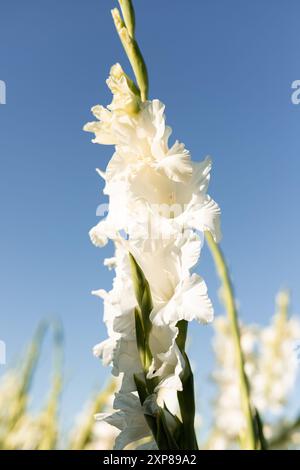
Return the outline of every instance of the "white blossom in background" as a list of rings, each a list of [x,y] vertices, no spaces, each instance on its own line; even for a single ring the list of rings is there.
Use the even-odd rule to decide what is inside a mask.
[[[101,421],[96,421],[93,432],[93,438],[91,443],[84,449],[89,450],[109,450],[113,449],[116,439],[119,433],[117,428],[110,425],[103,420]]]
[[[217,386],[218,394],[214,403],[215,430],[215,434],[210,445],[214,448],[224,449],[231,445],[236,439],[240,432],[245,426],[245,418],[241,408],[241,401],[238,370],[236,366],[236,356],[229,323],[227,317],[220,316],[215,319],[213,325],[215,332],[215,336],[213,342],[213,346],[217,364],[216,370],[213,374],[213,378]],[[241,324],[241,344],[244,355],[245,364],[245,368],[250,381],[255,374],[257,366],[256,361],[256,355],[258,339],[258,330],[257,326],[245,327]]]
[[[275,414],[280,414],[287,402],[290,392],[293,390],[299,366],[299,361],[297,357],[296,345],[300,338],[300,325],[299,318],[292,316],[289,319],[284,310],[276,313],[273,318],[270,325],[262,330],[260,339],[261,343],[258,367],[258,372],[255,378],[253,385],[257,407],[263,411],[269,411]],[[277,304],[288,303],[287,294],[284,292],[280,292],[277,297]]]
[[[124,73],[120,65],[116,64],[112,69],[107,83],[113,94],[113,102],[106,108],[97,105],[91,109],[97,121],[86,124],[84,129],[95,134],[94,143],[115,145],[115,151],[105,171],[97,170],[105,182],[104,193],[109,196],[109,209],[107,217],[100,221],[90,232],[91,241],[97,246],[103,246],[111,239],[115,245],[115,256],[104,263],[110,268],[114,266],[115,274],[112,291],[107,292],[102,289],[92,292],[104,300],[104,319],[109,337],[94,348],[94,353],[102,359],[105,365],[111,364],[113,375],[122,377],[122,383],[114,403],[115,415],[101,415],[98,419],[103,419],[121,430],[116,442],[116,448],[121,449],[143,438],[148,439],[148,446],[152,447],[150,431],[143,415],[153,413],[156,406],[165,403],[172,410],[178,409],[175,397],[177,391],[182,389],[181,374],[185,363],[176,342],[178,331],[176,324],[180,320],[195,320],[205,324],[213,320],[213,311],[204,280],[192,271],[198,261],[201,250],[204,230],[210,230],[217,241],[220,237],[220,211],[217,205],[207,194],[211,165],[209,158],[199,163],[193,161],[182,143],[169,144],[171,129],[165,124],[164,105],[158,100],[141,102],[130,80]],[[132,284],[129,260],[129,252],[133,255],[149,282],[153,303],[151,316],[152,328],[150,336],[150,345],[153,361],[148,373],[148,378],[157,377],[159,381],[154,394],[142,407],[138,400],[133,374],[142,372],[136,341],[134,310],[137,305]]]
[[[17,425],[7,436],[5,443],[6,449],[15,450],[34,450],[38,449],[39,444],[41,437],[43,431],[37,418],[27,413],[22,416]]]
[[[300,337],[300,320],[294,316],[289,317],[286,311],[279,309],[271,320],[270,325],[263,328],[256,325],[241,325],[241,341],[245,362],[245,368],[251,387],[251,395],[252,403],[263,417],[266,424],[270,415],[278,416],[283,413],[296,382],[299,363],[295,349],[296,343]],[[215,335],[213,344],[217,365],[213,378],[217,386],[218,393],[214,403],[214,419],[215,425],[209,444],[209,448],[220,449],[235,447],[241,432],[245,427],[245,419],[241,407],[241,400],[236,362],[230,328],[227,318],[222,316],[215,319],[214,323]],[[277,298],[277,304],[283,301],[285,293],[281,292]],[[265,432],[268,433],[268,425]]]
[[[56,436],[58,432],[58,423],[53,401],[52,401],[50,410],[47,405],[38,412],[32,412],[29,408],[30,396],[24,385],[23,375],[21,369],[13,369],[4,374],[0,382],[0,448],[10,450],[37,450],[52,449],[56,441]]]

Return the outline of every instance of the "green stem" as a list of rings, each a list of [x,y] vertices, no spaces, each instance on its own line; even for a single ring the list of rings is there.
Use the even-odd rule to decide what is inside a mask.
[[[238,319],[238,314],[234,296],[234,292],[227,265],[223,254],[218,244],[214,241],[213,237],[209,232],[205,232],[206,239],[212,255],[218,275],[222,283],[224,302],[227,313],[234,345],[236,357],[236,362],[239,375],[239,383],[241,394],[241,404],[246,422],[246,435],[242,436],[243,448],[250,450],[256,450],[256,441],[255,424],[250,397],[250,388],[247,376],[246,375],[244,365],[244,357],[241,346],[241,337]]]
[[[135,14],[133,6],[131,0],[118,0],[120,5],[125,24],[129,34],[133,39],[135,35]]]
[[[148,94],[148,75],[146,65],[137,42],[134,35],[135,23],[134,11],[131,0],[118,0],[123,14],[124,22],[119,11],[116,7],[111,11],[115,26],[120,38],[122,44],[132,67],[139,88],[142,101],[146,101]]]

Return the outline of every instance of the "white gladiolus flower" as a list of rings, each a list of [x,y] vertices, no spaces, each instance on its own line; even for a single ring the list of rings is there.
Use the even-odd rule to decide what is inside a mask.
[[[113,449],[115,440],[119,433],[118,429],[110,425],[103,420],[99,421],[95,420],[95,413],[99,413],[99,410],[108,413],[113,413],[113,395],[112,390],[116,389],[113,381],[104,391],[100,392],[98,396],[94,396],[93,399],[88,401],[81,412],[77,416],[73,427],[69,437],[69,447],[73,450],[109,450]]]
[[[138,249],[135,243],[130,250],[143,270],[150,286],[154,305],[151,315],[151,319],[154,325],[162,326],[165,324],[174,325],[181,320],[185,320],[190,321],[194,319],[206,323],[212,321],[213,315],[212,305],[207,295],[207,289],[205,283],[199,275],[195,274],[190,274],[190,271],[196,263],[200,254],[201,246],[200,238],[192,232],[185,233],[185,236],[180,235],[176,240],[170,240],[165,242],[148,240],[142,244],[142,250]]]
[[[115,396],[114,409],[120,410],[110,415],[108,414],[100,414],[96,415],[96,419],[100,421],[104,420],[104,421],[120,430],[120,432],[116,439],[114,448],[117,450],[121,450],[130,444],[134,443],[144,438],[152,438],[151,433],[145,419],[144,410],[140,403],[139,398],[133,393],[120,393]]]
[[[107,183],[103,192],[109,196],[109,213],[106,219],[101,221],[90,233],[92,241],[95,245],[102,246],[110,239],[115,239],[118,231],[123,230],[133,239],[169,239],[175,237],[183,230],[194,229],[202,232],[209,229],[217,242],[221,238],[220,226],[220,211],[218,205],[206,194],[211,166],[211,162],[209,158],[200,163],[193,163],[191,167],[192,173],[187,184],[170,179],[166,174],[162,174],[148,162],[130,161],[123,159],[117,154],[113,172],[109,169],[102,175]],[[127,174],[121,174],[125,166]]]
[[[86,125],[84,129],[95,134],[94,143],[114,145],[115,151],[105,171],[96,170],[105,181],[104,193],[110,197],[108,215],[90,230],[91,241],[97,246],[103,246],[111,239],[115,245],[115,255],[111,260],[105,261],[105,265],[116,270],[112,290],[107,292],[102,289],[92,292],[104,300],[104,319],[109,337],[94,347],[94,354],[102,359],[105,365],[112,364],[112,374],[121,378],[121,386],[114,403],[117,412],[111,415],[102,415],[98,417],[121,430],[116,442],[116,448],[121,449],[145,438],[151,442],[152,436],[144,415],[156,413],[156,407],[165,405],[180,418],[176,391],[182,390],[182,374],[185,367],[185,360],[177,344],[178,330],[177,324],[180,320],[206,322],[212,321],[213,311],[204,280],[192,271],[200,256],[204,231],[209,230],[217,241],[220,237],[220,211],[218,206],[207,194],[212,160],[207,159],[200,163],[192,162],[188,150],[179,142],[169,145],[171,130],[165,123],[164,106],[159,100],[141,102],[134,86],[118,64],[112,67],[107,83],[113,94],[113,101],[107,108],[95,106],[92,111],[97,120]],[[149,339],[152,361],[147,372],[147,379],[155,379],[154,392],[141,407],[134,375],[141,376],[143,370],[137,345],[135,318],[135,310],[138,306],[131,274],[129,252],[133,255],[148,281],[152,299],[151,327]]]
[[[300,335],[300,323],[298,319],[294,317],[287,319],[282,319],[278,313],[274,317],[270,326],[262,330],[261,335],[261,347],[258,372],[254,380],[253,386],[256,395],[257,407],[262,410],[266,410],[276,414],[280,414],[287,402],[288,397],[294,386],[299,366],[299,362],[295,350],[296,341],[299,341]]]
[[[103,421],[96,421],[93,431],[93,438],[91,443],[85,447],[85,450],[111,450],[118,435],[118,430],[114,427]],[[79,421],[78,425],[79,429],[82,424]]]
[[[273,318],[269,326],[262,328],[252,325],[241,325],[241,343],[245,361],[245,368],[251,387],[251,395],[252,403],[263,416],[270,416],[270,413],[276,415],[283,411],[296,380],[299,365],[295,351],[295,343],[300,337],[300,321],[295,317],[288,318],[283,312],[278,312]],[[215,419],[216,435],[212,437],[210,446],[216,448],[218,436],[222,435],[222,448],[230,448],[239,435],[245,428],[245,420],[241,405],[241,399],[235,353],[228,320],[224,317],[218,317],[213,324],[216,334],[214,340],[214,349],[217,361],[217,369],[214,373],[213,377],[218,387],[218,395],[215,401]]]

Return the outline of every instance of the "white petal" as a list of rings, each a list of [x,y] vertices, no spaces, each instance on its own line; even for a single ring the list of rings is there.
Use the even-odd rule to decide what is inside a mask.
[[[170,150],[158,161],[154,165],[155,169],[162,170],[166,175],[166,176],[176,182],[188,182],[192,174],[192,167],[190,159],[190,155],[188,151],[184,148],[184,145],[176,141]]]
[[[181,306],[180,306],[182,319],[189,321],[195,319],[201,323],[207,323],[213,321],[213,309],[212,304],[207,294],[207,289],[205,281],[201,277],[196,274],[192,274],[192,276],[183,283],[181,291],[177,294],[180,299],[181,297]]]
[[[199,217],[197,223],[197,228],[203,231],[207,230],[210,231],[214,238],[217,243],[221,240],[221,236],[220,220],[221,212],[219,207],[217,203],[207,195],[199,212]]]

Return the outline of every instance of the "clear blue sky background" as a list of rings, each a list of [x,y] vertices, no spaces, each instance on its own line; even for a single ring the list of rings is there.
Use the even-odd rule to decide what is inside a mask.
[[[91,347],[106,335],[101,321],[102,305],[88,293],[98,287],[110,288],[111,278],[101,264],[108,251],[93,248],[88,238],[88,230],[96,222],[95,207],[102,201],[100,180],[93,169],[98,166],[104,169],[112,153],[112,148],[90,144],[90,135],[81,131],[84,123],[91,119],[90,107],[96,103],[107,104],[111,98],[105,84],[110,66],[117,61],[129,68],[111,20],[110,10],[118,2],[111,0],[3,0],[0,6],[0,79],[7,83],[7,105],[0,105],[0,196],[1,218],[0,244],[1,250],[0,279],[0,338],[5,340],[10,365],[21,353],[39,320],[47,316],[61,317],[66,337],[65,392],[63,402],[63,421],[68,423],[87,397],[103,383],[107,373],[91,354]],[[247,321],[266,323],[273,310],[274,295],[280,286],[288,286],[292,290],[294,311],[300,311],[299,277],[300,273],[299,240],[300,106],[291,104],[291,83],[300,77],[299,54],[299,25],[300,5],[298,0],[187,0],[136,0],[137,35],[149,69],[151,98],[159,97],[167,105],[167,117],[176,137],[184,142],[196,160],[212,154],[214,162],[210,193],[222,207],[223,247],[229,261],[243,318]],[[210,396],[210,387],[202,388],[211,367],[211,328],[194,325],[191,330],[191,356],[197,364],[196,375],[202,410],[206,407]],[[209,255],[204,252],[199,269],[206,279],[218,313],[223,312],[217,301],[218,284]],[[35,404],[42,399],[47,389],[50,343],[43,354],[35,394]]]

